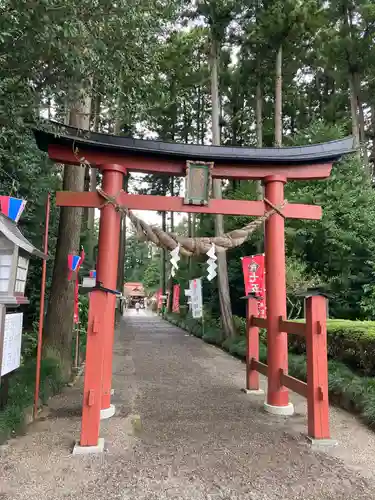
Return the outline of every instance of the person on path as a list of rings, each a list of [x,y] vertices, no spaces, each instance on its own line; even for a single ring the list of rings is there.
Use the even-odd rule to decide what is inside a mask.
[[[140,306],[139,302],[136,302],[135,307],[137,313],[139,313]]]

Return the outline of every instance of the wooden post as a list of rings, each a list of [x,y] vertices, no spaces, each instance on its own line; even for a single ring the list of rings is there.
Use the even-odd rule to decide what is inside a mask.
[[[103,358],[104,353],[103,346],[103,324],[107,319],[103,305],[107,300],[108,293],[98,290],[93,290],[90,294],[88,322],[86,357],[82,416],[82,421],[80,443],[80,447],[98,446],[100,422],[102,384]]]
[[[43,259],[42,266],[42,273],[40,297],[39,323],[38,328],[37,360],[36,361],[36,373],[34,397],[33,416],[36,418],[38,410],[40,383],[40,375],[42,355],[43,333],[45,310],[45,301],[46,279],[47,264],[46,259]],[[48,255],[48,237],[49,229],[50,207],[50,192],[47,195],[46,207],[45,226],[43,249],[44,253]]]
[[[280,371],[288,372],[288,346],[287,333],[279,331],[279,317],[286,317],[286,286],[285,263],[285,238],[284,219],[280,214],[276,213],[265,222],[265,257],[266,279],[267,327],[267,341],[268,383],[267,400],[264,407],[267,412],[278,415],[292,415],[294,411],[293,405],[289,401],[288,389],[280,384]],[[277,176],[270,176],[265,179],[265,196],[274,206],[280,206],[284,201],[284,185],[287,179]]]
[[[79,364],[79,340],[80,328],[80,324],[79,322],[77,326],[75,326],[76,339],[75,337],[75,354],[74,367],[77,371]]]
[[[120,214],[113,205],[107,204],[102,208],[100,217],[98,249],[97,268],[97,283],[101,282],[103,286],[114,291],[117,285],[118,261],[120,237]],[[102,417],[107,418],[113,415],[114,409],[111,403],[112,366],[116,299],[116,295],[108,293],[100,307],[103,312],[105,307],[106,320],[101,327],[103,330],[102,338],[104,351],[103,368],[102,401]],[[124,172],[117,169],[116,165],[109,164],[100,166],[103,173],[102,185],[105,192],[112,196],[117,196],[123,186],[123,180]]]
[[[259,328],[251,325],[251,320],[253,316],[258,316],[258,305],[256,297],[250,297],[247,302],[247,310],[246,333],[247,344],[246,345],[246,391],[259,391],[259,373],[251,368],[252,359],[259,360]]]
[[[308,394],[307,398],[308,414],[308,436],[315,440],[330,439],[329,422],[328,374],[327,347],[327,329],[326,325],[327,305],[327,299],[322,295],[307,296],[306,303],[306,339],[307,361],[307,374]]]

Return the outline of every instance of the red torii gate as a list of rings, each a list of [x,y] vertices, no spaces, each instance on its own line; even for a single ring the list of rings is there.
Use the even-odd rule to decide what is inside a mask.
[[[303,147],[283,148],[246,148],[190,145],[141,140],[84,131],[54,123],[51,127],[60,129],[58,133],[41,130],[33,130],[39,148],[48,153],[51,160],[64,164],[79,165],[86,162],[102,171],[102,189],[109,195],[115,197],[118,203],[130,209],[235,215],[261,216],[270,208],[265,201],[225,200],[211,199],[206,206],[186,205],[183,198],[127,194],[122,189],[124,176],[130,171],[185,176],[187,160],[213,162],[212,177],[223,179],[262,180],[265,188],[265,198],[274,206],[281,206],[284,201],[284,185],[289,180],[303,180],[324,179],[329,177],[333,163],[343,155],[353,151],[353,138],[349,138],[322,144]],[[112,204],[105,204],[99,193],[85,192],[63,192],[57,192],[56,205],[68,207],[88,207],[101,209],[97,265],[97,282],[102,284],[91,292],[88,325],[81,437],[76,452],[101,451],[104,442],[99,437],[100,418],[106,418],[114,414],[114,408],[111,404],[112,364],[117,272],[120,228],[120,215]],[[265,232],[267,320],[261,324],[250,318],[249,329],[258,326],[266,326],[268,342],[268,389],[265,410],[278,415],[292,415],[294,406],[289,402],[287,384],[288,361],[287,334],[291,327],[282,329],[286,314],[285,241],[283,217],[305,219],[320,219],[322,215],[321,207],[301,204],[286,204],[282,216],[277,212],[266,221]],[[249,372],[266,370],[258,361],[249,366]]]

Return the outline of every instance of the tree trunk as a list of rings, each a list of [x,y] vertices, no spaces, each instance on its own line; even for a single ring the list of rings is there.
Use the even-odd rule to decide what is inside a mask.
[[[166,294],[166,285],[167,287],[166,278],[166,251],[164,247],[161,250],[161,283],[162,295],[165,296]],[[162,212],[162,229],[165,233],[166,231],[166,212]],[[163,298],[163,304],[165,304],[165,298]]]
[[[161,256],[160,254],[161,262],[161,283],[162,295],[165,296],[167,288],[166,267],[167,250],[163,247],[161,250]],[[167,232],[167,223],[166,212],[162,212],[162,228],[163,232]],[[164,197],[167,193],[167,180],[164,176],[162,183],[162,191]],[[163,299],[163,303],[165,306],[165,299]]]
[[[124,286],[125,268],[126,246],[126,216],[122,214],[120,224],[120,231],[119,254],[118,267],[117,286],[117,290],[122,292]],[[123,188],[126,193],[128,189],[128,182],[129,178],[127,175],[124,179]]]
[[[358,73],[353,73],[353,79],[354,87],[357,100],[358,115],[358,119],[359,137],[361,148],[363,162],[368,174],[370,179],[372,173],[369,164],[369,159],[367,147],[367,140],[365,126],[365,120],[363,106],[360,77]]]
[[[199,84],[197,92],[197,99],[196,118],[196,132],[197,142],[199,145],[201,138],[201,131],[200,133],[201,127],[201,87]]]
[[[257,144],[257,148],[263,148],[263,96],[261,83],[259,80],[259,74],[258,76],[258,80],[256,88],[256,130]],[[263,199],[263,187],[261,181],[256,181],[257,195],[257,199],[259,200]]]
[[[173,278],[171,274],[170,277],[168,281],[168,285],[167,287],[169,295],[168,306],[168,312],[172,312],[172,303],[171,296],[173,288]],[[174,231],[174,212],[170,212],[170,232],[173,233]],[[172,198],[174,195],[174,177],[171,177],[170,182],[170,194]]]
[[[371,137],[372,147],[370,156],[370,160],[371,178],[372,178],[374,170],[375,162],[375,104],[371,104],[371,132],[372,136]]]
[[[353,52],[349,48],[348,46],[345,46],[345,53],[348,71],[348,76],[349,94],[352,125],[352,134],[354,138],[355,144],[354,144],[357,149],[358,158],[360,159],[360,134],[359,129],[358,106],[358,98],[356,90],[355,71],[356,64]],[[353,12],[348,3],[349,2],[342,2],[342,21],[345,35],[353,44]]]
[[[97,88],[97,93],[95,97],[94,106],[93,131],[97,132],[99,131],[100,119],[101,100],[101,96]],[[90,171],[90,186],[89,188],[90,192],[95,192],[97,184],[97,169],[91,166]],[[90,230],[94,230],[95,209],[91,208],[89,211],[87,228]]]
[[[256,127],[257,147],[262,149],[263,143],[263,96],[261,83],[259,80],[259,73],[257,77],[258,79],[256,89]],[[256,191],[258,200],[263,200],[264,196],[264,193],[262,181],[256,181]],[[264,250],[264,237],[263,240],[259,240],[257,244],[257,249],[258,253],[262,253]]]
[[[74,208],[62,207],[60,211],[59,227],[51,289],[47,311],[45,333],[44,338],[46,353],[55,355],[60,359],[63,375],[66,380],[70,377],[72,364],[72,345],[74,298],[74,281],[68,281],[68,253],[78,254],[81,233],[82,213],[82,208]],[[82,92],[82,98],[70,109],[69,125],[82,129],[89,129],[89,123],[91,103],[91,94]],[[64,169],[63,190],[83,192],[84,188],[85,167],[66,165]]]
[[[282,45],[280,45],[276,57],[276,69],[275,92],[275,145],[281,148],[282,144]]]
[[[51,98],[48,98],[47,102],[48,110],[48,120],[51,120],[52,119],[51,106]]]
[[[86,230],[85,245],[85,251],[86,255],[85,259],[88,264],[94,268],[96,264],[94,257],[94,249],[97,242],[96,239],[96,235],[94,231],[95,217],[95,208],[83,208],[83,226]],[[95,133],[99,131],[99,118],[101,102],[100,90],[93,85],[93,92],[96,92],[95,98],[92,98],[91,121],[92,125],[92,129]],[[91,166],[86,166],[85,171],[85,191],[96,192],[97,182],[97,169]]]
[[[125,257],[126,247],[126,216],[122,213],[120,217],[120,229],[119,256],[118,263],[117,286],[118,291],[123,290],[124,278]],[[121,89],[122,87],[121,74],[120,74],[118,87],[119,86],[116,100],[116,104],[114,126],[114,135],[120,135],[121,129],[121,112],[122,96]],[[126,192],[128,183],[128,178],[124,176],[123,184],[123,188]]]
[[[175,178],[171,177],[170,182],[170,193],[171,197],[174,197],[174,179]],[[171,220],[171,232],[174,232],[174,214],[173,210],[170,214]]]
[[[193,234],[192,229],[192,214],[190,213],[188,213],[188,237],[191,238],[192,238]],[[191,279],[192,277],[192,266],[193,262],[192,260],[192,256],[189,256],[188,259],[188,279]]]
[[[217,256],[218,272],[219,298],[220,304],[221,318],[225,335],[227,337],[236,335],[235,333],[230,297],[226,252],[218,252]],[[220,145],[220,123],[219,125],[220,110],[218,72],[219,46],[218,42],[213,37],[211,43],[211,89],[212,111],[212,141],[213,145]],[[223,215],[215,215],[215,231],[216,237],[224,234]],[[217,199],[222,199],[222,184],[220,179],[213,179],[213,196]]]
[[[352,133],[355,143],[354,145],[357,149],[358,147],[357,154],[360,159],[360,145],[359,124],[357,104],[357,96],[355,90],[354,74],[350,73],[349,76],[350,103],[351,110],[352,126]]]

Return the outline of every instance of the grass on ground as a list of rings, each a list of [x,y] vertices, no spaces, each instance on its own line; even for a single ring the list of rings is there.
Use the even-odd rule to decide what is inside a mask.
[[[17,433],[22,432],[25,426],[25,417],[27,408],[33,405],[35,384],[36,363],[35,359],[30,359],[16,371],[12,375],[9,381],[9,386],[8,401],[4,408],[0,411],[0,443],[5,441]],[[55,357],[43,359],[41,367],[40,399],[42,403],[46,403],[48,398],[59,392],[64,384],[61,375],[61,370],[58,362]]]

